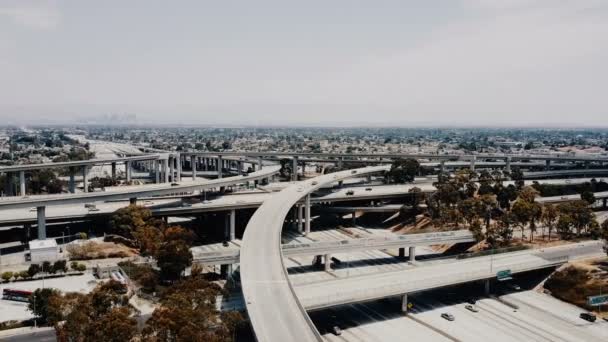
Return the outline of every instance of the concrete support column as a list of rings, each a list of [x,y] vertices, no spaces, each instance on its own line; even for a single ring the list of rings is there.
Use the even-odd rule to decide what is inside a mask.
[[[402,295],[401,310],[403,313],[407,314],[408,310],[408,296],[409,295],[406,294]]]
[[[236,221],[236,212],[234,209],[230,211],[229,215],[230,225],[229,240],[231,241],[235,239]]]
[[[162,159],[161,162],[163,178],[163,182],[168,183],[169,181],[169,177],[168,166],[169,162],[168,159]]]
[[[75,194],[75,171],[73,167],[70,167],[69,172],[70,172],[69,177],[69,192],[73,194],[74,192]]]
[[[125,170],[126,180],[127,182],[131,182],[131,163],[130,161],[126,161],[125,164]]]
[[[339,157],[338,162],[338,168],[341,169],[343,168],[343,157]]]
[[[116,177],[116,162],[112,162],[111,165],[111,176],[114,180]]]
[[[311,211],[310,204],[310,194],[305,197],[305,229],[304,234],[305,236],[309,234],[310,232]]]
[[[218,157],[217,162],[218,166],[217,167],[217,177],[221,179],[222,177],[222,170],[223,160],[221,155],[219,156]]]
[[[590,163],[589,161],[585,161],[584,164],[585,169],[588,170],[590,167]]]
[[[300,204],[298,204],[297,207],[297,212],[298,216],[297,221],[297,229],[299,233],[302,233],[303,229],[303,206]]]
[[[174,157],[169,157],[169,168],[170,180],[171,182],[175,182],[175,161]]]
[[[263,161],[261,157],[258,157],[258,164],[259,170],[262,170],[263,166]]]
[[[38,234],[38,239],[43,240],[41,239],[46,239],[46,223],[45,210],[45,206],[38,206],[37,209],[37,214]]]
[[[305,164],[306,166],[305,162],[301,162],[302,175],[304,178],[305,172]]]
[[[550,170],[551,160],[546,160],[545,163],[545,170],[548,171]]]
[[[176,173],[176,178],[177,182],[180,182],[181,180],[181,176],[182,164],[183,160],[181,154],[178,154],[177,158]]]
[[[330,272],[331,270],[331,254],[325,254],[324,259],[325,263],[324,264],[324,269],[326,272]]]
[[[476,156],[472,156],[470,162],[470,169],[471,171],[475,171],[476,158],[477,160]]]
[[[486,295],[490,295],[490,279],[486,279],[484,282],[484,291]]]
[[[12,177],[11,173],[7,172],[5,173],[4,192],[4,196],[12,196]]]
[[[20,186],[20,196],[25,196],[26,194],[25,174],[25,171],[21,171],[19,172]]]
[[[604,198],[603,201],[603,208],[606,208],[607,206],[607,201],[608,199],[606,198]]]
[[[298,157],[296,156],[295,155],[292,159],[292,181],[297,181],[298,177],[297,178],[298,170]]]
[[[509,155],[509,157],[506,157],[506,162],[505,171],[510,172],[511,172],[511,165],[512,159]]]
[[[88,192],[88,184],[89,186],[88,179],[88,172],[89,167],[88,166],[84,166],[82,167],[83,177],[83,190],[85,193]]]
[[[352,214],[352,225],[355,226],[356,226],[356,211],[353,211]]]
[[[155,176],[155,183],[158,184],[160,183],[160,169],[159,160],[154,160],[153,163],[154,172]]]
[[[193,155],[191,157],[191,164],[192,174],[192,178],[195,182],[196,178],[197,168],[196,157],[197,156]]]
[[[405,248],[403,247],[401,247],[398,249],[399,253],[399,258],[400,258],[404,259],[405,257]]]
[[[223,278],[227,278],[232,272],[232,265],[228,264],[224,265],[221,265],[220,268],[221,275]]]
[[[441,160],[443,161],[440,161],[440,168],[439,172],[442,173],[446,172],[445,171],[445,161]]]
[[[415,246],[410,246],[409,249],[409,261],[414,263],[416,254],[415,250]]]
[[[134,198],[129,198],[129,201],[130,205],[136,205],[137,203],[137,198],[133,197]]]

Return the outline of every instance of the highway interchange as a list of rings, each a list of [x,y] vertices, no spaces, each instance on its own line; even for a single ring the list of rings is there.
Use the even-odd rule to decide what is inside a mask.
[[[348,200],[373,200],[402,196],[415,186],[425,191],[434,191],[431,178],[408,185],[374,186],[369,190],[356,186],[353,194],[348,194],[350,188],[342,188],[317,197],[310,196],[318,189],[332,187],[346,179],[381,173],[389,169],[389,165],[384,165],[341,171],[286,185],[279,191],[256,191],[246,194],[226,196],[185,206],[173,206],[182,199],[207,190],[234,186],[247,182],[266,181],[279,172],[280,166],[265,162],[262,169],[248,174],[208,180],[202,179],[183,182],[139,186],[101,192],[38,196],[7,197],[0,199],[1,225],[15,225],[33,221],[34,216],[40,223],[40,210],[32,212],[31,208],[49,207],[45,219],[59,221],[107,214],[126,204],[123,199],[149,206],[156,215],[190,215],[203,212],[258,208],[248,223],[239,249],[235,249],[240,260],[240,275],[246,309],[258,341],[285,341],[298,335],[298,341],[343,340],[384,340],[379,338],[364,339],[367,333],[372,337],[372,332],[357,332],[357,337],[333,337],[318,329],[306,310],[348,310],[361,311],[378,303],[368,301],[385,298],[394,302],[394,297],[412,294],[425,298],[421,292],[456,284],[479,281],[494,277],[497,270],[509,269],[514,273],[559,266],[570,259],[600,255],[601,249],[597,243],[587,243],[538,251],[525,251],[497,256],[479,257],[472,260],[447,260],[427,264],[422,267],[406,267],[390,272],[373,273],[316,282],[301,282],[304,277],[292,276],[286,264],[291,264],[295,256],[344,254],[371,249],[385,249],[399,247],[385,245],[348,250],[336,249],[330,244],[317,243],[318,250],[309,243],[306,247],[311,251],[288,254],[294,244],[282,244],[282,232],[284,221],[293,206],[302,207],[300,214],[305,216],[304,236],[310,232],[310,203],[329,203]],[[411,313],[412,317],[404,324],[415,337],[419,331],[428,340],[481,340],[482,334],[474,334],[473,322],[465,321],[462,327],[444,327],[447,323],[436,319],[431,313],[438,307],[452,307],[460,313],[460,304],[442,303],[427,298]],[[601,166],[608,160],[591,158],[532,156],[445,156],[430,155],[415,157],[447,161],[440,166],[458,163],[449,160],[468,160],[473,169],[475,161],[481,167],[484,162],[476,159],[503,159],[506,167],[510,166],[512,160],[537,160],[549,162],[572,162],[597,163]],[[281,158],[280,153],[187,153],[194,155],[212,157]],[[605,174],[600,168],[593,172],[582,170],[559,170],[528,173],[529,177]],[[478,316],[495,315],[505,309],[491,299],[484,299],[480,304],[483,313]],[[296,162],[298,158],[339,158],[341,163],[353,155],[322,154],[318,155],[286,153]],[[540,335],[530,335],[522,328],[521,337],[526,336],[536,340],[561,340],[548,329]],[[589,178],[566,180],[546,180],[541,182],[556,184],[586,182]],[[539,199],[548,202],[557,202],[578,199],[578,195]],[[395,155],[362,155],[357,158],[394,159]],[[95,202],[99,211],[91,214],[83,204]],[[584,340],[585,332],[563,340]],[[118,158],[96,162],[103,164],[127,160]],[[595,193],[598,199],[608,198],[608,193]],[[158,160],[158,156],[144,157],[140,160]],[[531,308],[531,315],[539,315],[538,309]],[[352,329],[370,329],[372,325],[367,324],[363,327]],[[15,168],[0,172],[22,171]],[[510,323],[521,328],[523,323]]]

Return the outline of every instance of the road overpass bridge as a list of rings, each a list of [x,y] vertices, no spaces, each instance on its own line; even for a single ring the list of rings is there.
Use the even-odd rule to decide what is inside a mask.
[[[53,205],[82,204],[100,201],[104,201],[128,199],[134,204],[137,198],[155,196],[171,195],[177,193],[186,193],[196,191],[202,191],[208,189],[225,187],[245,182],[267,179],[279,172],[280,167],[275,165],[263,169],[244,176],[236,176],[211,180],[200,180],[181,184],[177,183],[165,184],[144,185],[123,190],[118,189],[115,191],[62,195],[35,196],[30,198],[26,196],[18,198],[12,197],[5,197],[0,199],[0,210],[6,209],[27,208],[36,208],[37,213],[38,237],[41,239],[46,237],[45,223],[46,223],[46,207]]]
[[[405,270],[338,279],[324,282],[296,285],[295,291],[302,305],[308,310],[316,310],[334,306],[374,300],[388,297],[403,296],[406,304],[408,294],[457,284],[495,279],[499,271],[509,270],[513,274],[527,272],[547,268],[556,267],[574,259],[589,257],[596,257],[603,254],[601,241],[593,241],[549,248],[485,256],[428,265]]]
[[[282,244],[282,253],[284,257],[288,257],[318,255],[329,255],[339,253],[345,253],[361,251],[424,246],[439,244],[452,244],[474,242],[475,240],[471,232],[467,230],[458,230],[460,231],[398,235],[382,238],[363,238],[316,242]],[[197,252],[195,247],[193,252],[194,256],[193,262],[208,265],[213,265],[234,264],[239,263],[240,253],[238,249],[231,248],[221,251]]]

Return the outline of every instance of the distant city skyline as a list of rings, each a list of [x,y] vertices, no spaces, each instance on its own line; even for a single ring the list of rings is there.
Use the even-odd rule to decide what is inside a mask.
[[[118,1],[90,2],[2,0],[0,7],[0,122],[11,125],[58,124],[98,124],[255,126],[492,127],[608,127],[608,65],[608,2],[600,0],[539,0],[335,1],[309,1],[295,4],[278,1],[241,2],[181,1]]]

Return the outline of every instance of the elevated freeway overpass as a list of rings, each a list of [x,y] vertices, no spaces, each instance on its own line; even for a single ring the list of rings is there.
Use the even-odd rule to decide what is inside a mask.
[[[365,238],[349,239],[337,241],[329,241],[302,243],[282,244],[282,253],[284,257],[315,255],[323,255],[361,251],[424,246],[439,244],[450,244],[474,242],[475,240],[471,232],[467,230],[458,230],[460,231],[398,235],[382,238]],[[238,249],[228,249],[221,251],[198,252],[193,248],[194,257],[193,262],[202,264],[211,265],[234,264],[239,263],[240,257],[240,253]]]
[[[558,266],[575,259],[601,256],[603,252],[602,242],[598,241],[587,242],[547,248],[540,250],[528,250],[461,260],[454,260],[443,263],[438,263],[406,270],[338,279],[324,282],[295,285],[295,291],[303,306],[308,310],[315,310],[335,306],[396,296],[404,296],[407,304],[407,294],[463,283],[492,279],[496,279],[498,271],[509,270],[514,274]]]
[[[117,189],[115,191],[87,193],[63,195],[55,195],[24,197],[5,197],[0,199],[0,212],[5,209],[32,208],[36,208],[37,221],[38,227],[38,235],[41,239],[46,237],[45,222],[46,224],[46,207],[54,205],[67,205],[91,203],[91,202],[129,199],[132,203],[138,198],[154,196],[158,196],[169,195],[177,193],[188,193],[208,189],[225,187],[245,182],[266,179],[278,173],[281,167],[276,165],[263,168],[263,169],[244,176],[237,176],[208,180],[200,180],[180,184],[178,183],[145,185],[129,188],[125,190]]]

